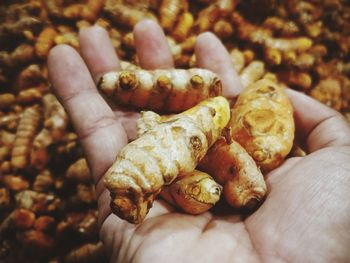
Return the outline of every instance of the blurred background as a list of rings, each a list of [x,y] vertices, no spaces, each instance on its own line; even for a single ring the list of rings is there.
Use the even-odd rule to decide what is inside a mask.
[[[78,30],[96,24],[108,30],[113,45],[125,68],[138,65],[132,33],[133,26],[142,19],[152,19],[159,22],[165,32],[177,68],[197,67],[194,49],[196,37],[201,32],[210,31],[217,35],[226,46],[245,87],[263,77],[275,79],[294,89],[303,92],[340,112],[350,121],[350,0],[311,0],[307,1],[289,0],[219,0],[215,1],[201,0],[190,1],[180,0],[35,0],[19,1],[1,0],[0,7],[0,262],[108,262],[98,237],[95,191],[87,164],[75,133],[64,110],[51,91],[46,62],[49,50],[57,44],[67,44],[79,51]],[[303,154],[301,148],[294,154]]]

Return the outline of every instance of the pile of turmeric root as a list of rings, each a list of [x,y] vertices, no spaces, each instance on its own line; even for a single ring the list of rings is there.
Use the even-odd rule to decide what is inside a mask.
[[[214,0],[141,0],[3,0],[0,5],[0,262],[92,262],[96,257],[102,260],[105,254],[98,237],[95,191],[88,167],[76,135],[64,110],[51,91],[47,70],[46,59],[51,48],[59,44],[67,44],[79,51],[78,30],[96,24],[107,30],[117,54],[123,62],[123,71],[108,73],[100,83],[100,92],[122,104],[143,112],[138,123],[138,138],[122,150],[104,180],[112,195],[112,208],[115,213],[133,223],[142,221],[153,201],[158,195],[183,211],[193,214],[201,213],[213,207],[221,198],[234,209],[246,208],[252,210],[262,203],[267,191],[263,175],[278,166],[288,154],[305,154],[300,148],[292,152],[294,129],[291,108],[282,88],[287,86],[305,93],[341,112],[350,120],[350,3],[344,0],[261,0]],[[198,34],[209,30],[221,39],[230,53],[233,65],[246,89],[231,109],[221,94],[221,83],[216,75],[203,69],[197,69],[194,47]],[[145,72],[139,66],[132,33],[133,26],[142,19],[151,19],[158,22],[164,29],[178,72],[166,71]],[[150,96],[147,78],[152,78],[158,89]],[[148,167],[136,162],[146,156]],[[169,161],[180,158],[175,165]],[[127,189],[120,186],[126,182]],[[173,81],[180,77],[181,82]]]

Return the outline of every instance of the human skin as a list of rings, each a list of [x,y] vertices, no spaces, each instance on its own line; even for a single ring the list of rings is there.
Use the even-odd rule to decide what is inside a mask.
[[[135,136],[136,113],[126,112],[115,106],[110,107],[97,91],[95,83],[104,72],[120,69],[119,61],[105,31],[98,27],[86,28],[80,32],[81,56],[72,48],[64,45],[57,46],[51,50],[48,60],[50,78],[57,96],[69,114],[76,131],[79,136],[96,184],[98,199],[100,237],[112,262],[345,262],[350,260],[350,203],[349,199],[350,185],[350,127],[339,113],[300,93],[290,90],[288,94],[294,106],[297,136],[303,139],[308,151],[308,156],[289,158],[280,167],[265,175],[269,191],[265,201],[257,211],[249,215],[237,214],[230,208],[223,205],[213,211],[198,215],[183,214],[161,200],[157,200],[142,224],[132,225],[112,214],[109,207],[110,197],[101,179],[114,160],[116,155],[131,137]],[[219,75],[223,82],[223,93],[228,98],[233,98],[239,94],[241,87],[227,52],[219,40],[210,33],[203,33],[198,38],[195,50],[199,66],[213,71]],[[173,68],[174,64],[161,28],[152,21],[142,21],[135,27],[134,32],[137,53],[141,66],[146,69]]]

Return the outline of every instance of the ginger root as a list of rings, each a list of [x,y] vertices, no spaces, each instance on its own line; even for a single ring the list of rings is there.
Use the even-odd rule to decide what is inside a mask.
[[[9,146],[0,146],[0,163],[1,163],[7,159],[9,157],[11,150]]]
[[[138,118],[136,127],[137,131],[137,137],[139,137],[147,132],[151,130],[161,123],[165,121],[161,116],[154,112],[150,111],[141,111],[140,115],[141,115],[139,119]]]
[[[238,49],[235,48],[230,51],[230,57],[234,68],[237,73],[240,73],[241,71],[244,67],[246,62],[245,59],[243,52],[242,52]]]
[[[184,175],[192,172],[206,153],[208,149],[216,140],[220,135],[222,130],[228,123],[230,114],[228,101],[222,97],[214,97],[206,100],[194,107],[180,114],[174,116],[166,122],[159,125],[155,128],[140,137],[123,148],[118,155],[115,161],[105,175],[104,180],[106,186],[111,193],[112,200],[111,205],[112,211],[120,217],[132,223],[139,223],[143,221],[155,198],[159,193],[164,185],[168,185],[180,175]]]
[[[29,62],[33,60],[35,55],[35,53],[34,49],[31,45],[27,44],[22,44],[15,48],[16,49],[10,53],[9,53],[5,51],[0,51],[0,66],[5,66],[9,68],[17,67]]]
[[[26,109],[23,113],[18,125],[16,136],[13,147],[12,151],[11,164],[13,168],[18,169],[23,169],[27,167],[29,163],[29,159],[32,143],[41,122],[41,115],[39,109],[36,107],[32,107]]]
[[[255,82],[260,79],[264,75],[265,71],[265,66],[263,62],[261,61],[256,60],[254,61],[253,61],[244,68],[239,74],[241,82],[243,87],[247,87]]]
[[[195,23],[195,26],[197,30],[197,32],[202,32],[207,31],[212,29],[212,28],[216,23],[219,19],[224,19],[231,14],[234,10],[239,1],[235,0],[218,0],[216,1],[211,1],[212,3],[203,9],[198,13],[198,17]]]
[[[257,207],[262,201],[266,195],[267,189],[263,176],[253,159],[240,144],[232,140],[227,141],[224,137],[221,137],[209,150],[199,164],[198,168],[212,175],[215,180],[224,187],[223,191],[226,201],[232,206],[237,209],[244,208],[251,210]]]
[[[35,221],[36,214],[31,211],[26,209],[20,209],[22,208],[18,209],[15,209],[11,214],[11,220],[14,227],[18,229],[22,229],[22,230],[31,228]]]
[[[237,28],[239,37],[244,40],[248,41],[255,44],[261,45],[267,48],[271,48],[276,49],[282,51],[287,51],[294,50],[300,52],[305,51],[312,47],[313,43],[312,39],[307,37],[282,38],[276,38],[272,36],[272,32],[267,28],[257,26],[250,23],[246,20],[238,13],[234,12],[231,17],[233,23]]]
[[[180,41],[184,41],[187,37],[193,25],[194,21],[193,15],[189,12],[186,12],[181,15],[177,24],[172,34],[175,40]]]
[[[19,92],[17,98],[16,98],[18,103],[21,104],[28,104],[36,102],[40,102],[43,96],[42,93],[43,93],[40,86],[38,87],[36,87],[23,90]]]
[[[0,211],[2,211],[7,208],[10,204],[11,200],[10,199],[10,194],[8,189],[1,187],[0,190]],[[1,232],[1,226],[0,228],[0,234]]]
[[[37,217],[34,223],[34,229],[38,231],[48,232],[49,231],[53,229],[54,229],[55,225],[55,220],[52,216],[48,216],[45,215]]]
[[[15,134],[7,131],[5,130],[1,130],[0,133],[0,145],[11,147],[12,147],[13,143],[15,139]]]
[[[69,45],[71,46],[77,50],[79,50],[80,46],[78,38],[78,34],[74,32],[66,32],[61,34],[60,34],[56,36],[54,40],[55,44],[55,45],[64,44]]]
[[[49,93],[50,94],[46,94],[43,98],[44,118],[44,126],[45,128],[50,130],[52,134],[52,136],[56,139],[61,139],[62,136],[66,131],[68,124],[68,116],[65,110],[61,104],[54,95]]]
[[[44,127],[37,135],[34,139],[33,144],[30,155],[31,155],[31,165],[39,170],[43,170],[46,166],[49,161],[49,155],[48,150],[49,146],[62,140],[63,136],[66,132],[68,124],[68,116],[65,111],[63,107],[54,95],[49,93],[43,97],[44,119]]]
[[[36,64],[32,64],[22,70],[18,75],[16,79],[16,85],[20,91],[21,90],[47,84],[47,80],[48,76],[47,69],[46,67],[41,67],[41,65]]]
[[[39,35],[35,44],[35,49],[36,55],[40,58],[45,58],[48,56],[49,50],[53,47],[55,43],[54,40],[58,33],[56,31],[53,27],[46,27]]]
[[[15,113],[11,113],[4,116],[0,117],[0,128],[6,128],[8,130],[13,131],[11,130],[16,130],[17,126],[18,126],[18,122],[20,118],[20,115]]]
[[[52,213],[58,211],[62,205],[62,200],[56,196],[52,193],[42,193],[30,190],[23,190],[15,195],[15,199],[16,205],[19,209],[20,208],[28,209],[36,213],[45,214]]]
[[[11,107],[15,102],[15,96],[13,94],[9,93],[2,93],[4,94],[0,94],[0,110]]]
[[[263,172],[267,172],[277,167],[284,159],[290,151],[293,145],[294,133],[295,128],[293,116],[293,108],[282,86],[275,82],[266,79],[262,79],[247,87],[240,95],[232,111],[232,115],[229,126],[231,129],[233,140],[237,141],[251,155]]]
[[[48,14],[54,17],[62,18],[62,1],[60,0],[45,0],[47,1],[43,1],[47,10]]]
[[[202,69],[194,68],[195,69],[183,70],[178,69],[168,70],[157,70],[151,71],[145,70],[110,72],[103,75],[99,82],[98,87],[102,93],[108,97],[112,97],[118,103],[139,108],[160,111],[177,113],[189,109],[201,101],[208,98],[220,95],[222,86],[218,76],[210,71]]]
[[[221,39],[228,39],[233,34],[234,30],[231,24],[227,21],[223,19],[220,19],[215,23],[213,27],[213,31],[216,35],[217,36]]]
[[[53,188],[55,181],[55,179],[52,173],[48,170],[45,170],[43,171],[37,175],[33,183],[32,189],[35,191],[40,192],[48,192]]]
[[[63,8],[63,17],[69,19],[73,20],[77,20],[82,18],[82,13],[84,9],[85,5],[80,3],[76,3],[67,6]]]
[[[161,196],[170,203],[189,213],[203,213],[212,207],[207,206],[205,207],[199,201],[188,195],[186,191],[191,192],[194,183],[201,190],[206,191],[205,195],[213,200],[216,200],[216,194],[204,185],[201,185],[197,178],[206,178],[208,182],[214,180],[224,186],[224,193],[226,201],[232,206],[237,209],[244,208],[251,210],[257,207],[265,197],[267,190],[263,175],[251,156],[248,154],[244,148],[230,138],[229,129],[224,129],[223,134],[208,151],[198,165],[198,169],[207,173],[202,174],[195,170],[191,175],[187,175],[176,179],[176,183],[172,183],[161,192]],[[161,116],[151,111],[141,112],[141,116],[137,122],[137,131],[138,137],[160,124],[166,122],[174,116]],[[198,211],[191,207],[198,204]],[[200,199],[200,194],[196,195]],[[192,180],[191,176],[195,177]],[[213,188],[215,183],[212,183]]]
[[[168,186],[164,187],[160,195],[169,203],[181,209],[187,213],[192,214],[199,214],[203,213],[207,211],[211,208],[219,201],[222,187],[208,174],[197,170],[194,171],[179,178],[178,178]]]
[[[210,5],[199,12],[197,20],[195,21],[195,25],[196,31],[200,33],[205,31],[210,30],[215,23],[220,17],[220,10],[217,5],[213,4],[211,5]]]
[[[205,212],[215,205],[215,203],[219,201],[221,194],[222,187],[218,184],[215,181],[209,174],[196,170],[177,179],[169,185],[164,187],[160,194],[166,201],[176,207],[177,207],[190,214],[200,214]],[[151,111],[142,111],[141,116],[137,121],[137,136],[139,137],[158,126],[158,125],[171,119],[174,115],[161,116]]]
[[[294,87],[296,87],[303,90],[308,90],[312,87],[312,83],[313,81],[312,76],[308,73],[307,72],[288,70],[290,71],[282,71],[278,72],[278,75],[279,79],[289,86]]]
[[[42,22],[41,20],[34,17],[25,17],[13,22],[2,23],[0,26],[0,39],[4,40],[9,38],[13,36],[24,36],[26,32],[30,32],[35,31],[42,26]]]
[[[52,135],[51,135],[49,130],[44,128],[36,135],[33,141],[33,142],[30,154],[30,160],[31,166],[35,168],[39,171],[43,170],[48,165],[50,156],[47,150],[49,146],[53,144],[53,140]]]
[[[325,79],[321,79],[320,81],[312,91],[311,89],[310,95],[314,98],[330,107],[331,107],[338,111],[341,109],[342,87],[340,82],[337,78],[333,77],[329,77]]]
[[[178,17],[185,7],[186,5],[186,1],[180,0],[162,0],[159,11],[160,13],[160,24],[165,31],[169,31],[173,29],[175,23],[178,18]]]
[[[121,26],[132,28],[140,21],[144,19],[151,19],[156,21],[157,20],[155,16],[150,12],[146,10],[129,5],[121,4],[122,3],[117,3],[115,4],[106,4],[104,8],[104,11],[110,18],[113,22]]]
[[[105,259],[105,253],[103,245],[100,241],[99,243],[93,244],[95,243],[88,243],[81,246],[69,252],[64,258],[64,262],[67,263],[80,263],[84,262],[86,263],[99,262],[108,259]]]
[[[92,22],[96,20],[98,18],[99,14],[103,7],[105,3],[105,0],[88,0],[88,1],[84,7],[83,11],[82,12],[82,17],[87,20]]]
[[[92,181],[92,177],[87,163],[85,158],[81,158],[69,166],[65,174],[65,176],[67,179],[81,183],[86,183],[86,184]]]
[[[22,232],[18,233],[18,239],[21,243],[21,247],[29,251],[36,251],[36,253],[46,253],[51,250],[55,247],[55,241],[53,237],[48,234],[41,231],[33,230],[29,230]]]
[[[284,20],[283,18],[276,16],[271,16],[266,19],[263,24],[263,27],[271,30],[276,34],[281,35],[284,37],[290,37],[300,33],[300,29],[296,23],[294,21],[290,20]]]
[[[0,180],[3,185],[7,187],[6,188],[12,191],[17,192],[25,190],[29,188],[29,181],[22,176],[10,174],[8,174],[3,176],[2,176]]]

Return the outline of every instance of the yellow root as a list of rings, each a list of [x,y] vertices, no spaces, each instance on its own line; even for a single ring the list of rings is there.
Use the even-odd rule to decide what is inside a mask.
[[[172,30],[180,14],[184,9],[186,4],[186,2],[182,0],[162,0],[160,7],[159,13],[160,20],[160,24],[165,31],[169,31]]]
[[[37,39],[37,43],[36,41],[35,46],[36,55],[40,58],[46,58],[48,54],[50,49],[52,48],[54,44],[54,40],[57,34],[56,30],[51,27],[47,27],[41,32]]]
[[[169,121],[158,126],[124,147],[118,155],[115,162],[106,173],[104,179],[107,188],[110,190],[112,199],[111,205],[112,211],[122,218],[133,223],[141,223],[151,207],[154,199],[159,193],[164,185],[168,185],[175,180],[177,176],[187,174],[193,171],[200,160],[206,153],[208,149],[216,140],[220,135],[222,130],[227,124],[229,120],[229,105],[226,99],[222,97],[216,97],[207,100],[188,110],[180,114],[176,115]]]
[[[193,68],[195,69],[183,70],[176,69],[170,70],[158,70],[150,71],[144,70],[111,72],[103,75],[98,85],[98,87],[103,94],[121,104],[143,109],[148,109],[156,111],[172,112],[177,113],[192,107],[201,101],[210,97],[221,95],[221,82],[217,75],[207,70]]]
[[[177,207],[190,214],[198,214],[203,213],[210,209],[220,199],[221,191],[221,186],[215,182],[215,181],[210,175],[195,169],[194,171],[177,179],[169,185],[164,187],[160,194],[167,202]],[[139,137],[156,127],[163,122],[170,120],[174,115],[161,116],[151,111],[142,111],[140,117],[137,122],[137,136]]]
[[[20,66],[33,60],[35,55],[35,52],[33,46],[28,44],[20,44],[15,50],[10,53],[3,51],[0,52],[0,65],[2,65],[11,68]]]
[[[2,93],[4,94],[0,94],[0,109],[3,109],[11,107],[14,103],[15,103],[16,99],[14,95],[10,93]]]
[[[342,87],[340,82],[335,78],[330,77],[326,79],[322,79],[318,84],[312,91],[311,89],[310,95],[314,98],[330,107],[331,107],[338,111],[341,109],[342,104]]]
[[[232,24],[227,21],[223,19],[219,19],[214,25],[213,28],[213,32],[221,39],[226,39],[232,36],[234,30],[233,29]]]
[[[50,131],[44,128],[35,136],[30,153],[30,160],[31,166],[35,168],[39,171],[41,171],[45,169],[49,161],[50,155],[48,151],[48,147],[54,143],[53,139],[51,134]]]
[[[312,39],[307,37],[283,38],[276,38],[272,36],[272,32],[267,28],[259,27],[249,23],[241,16],[237,13],[233,13],[232,18],[233,23],[237,26],[239,37],[245,40],[249,41],[253,43],[262,45],[267,48],[271,48],[276,49],[282,51],[289,51],[294,50],[300,52],[305,51],[312,47],[313,43]]]
[[[54,187],[55,179],[53,174],[48,170],[44,170],[38,174],[35,179],[33,183],[33,190],[39,192],[48,192]]]
[[[112,6],[106,5],[104,9],[104,10],[109,16],[113,22],[119,25],[124,26],[129,28],[133,28],[136,24],[138,22],[144,19],[151,19],[156,21],[157,20],[155,16],[151,13],[137,8],[121,4],[117,3],[119,4],[111,5]]]
[[[14,169],[23,169],[27,167],[29,163],[29,159],[31,147],[34,138],[40,125],[41,117],[40,111],[36,107],[26,108],[19,122],[15,140],[14,145],[12,151],[11,164]]]
[[[240,75],[241,82],[243,87],[247,87],[255,82],[260,79],[264,75],[265,71],[265,66],[263,62],[257,60],[252,62],[240,72],[239,77]]]
[[[43,98],[44,118],[44,127],[50,131],[52,135],[55,139],[60,139],[65,132],[67,128],[69,119],[68,120],[68,116],[63,107],[54,95],[49,93],[50,94],[46,94]]]
[[[278,73],[278,78],[289,86],[294,87],[296,87],[303,90],[308,90],[311,88],[312,84],[312,77],[309,73],[305,72],[295,71],[290,70],[288,71],[282,71]]]
[[[88,1],[84,7],[83,11],[82,12],[82,17],[88,21],[92,22],[96,20],[100,13],[105,3],[105,0],[88,0]]]
[[[193,25],[194,21],[193,15],[189,12],[186,12],[181,15],[177,24],[172,34],[172,35],[176,40],[181,42],[185,40],[187,37]]]
[[[81,183],[88,183],[92,181],[92,177],[90,171],[90,170],[86,161],[86,159],[82,158],[70,165],[65,174],[65,177],[70,180]]]
[[[227,202],[235,208],[240,209],[240,208],[255,209],[263,200],[266,194],[267,190],[263,175],[251,156],[247,152],[240,144],[232,140],[228,142],[222,137],[211,147],[205,157],[201,161],[198,168],[212,175],[214,179],[224,187],[224,195]]]
[[[219,201],[222,187],[209,175],[203,172],[196,170],[182,177],[178,178],[168,186],[164,187],[160,195],[168,202],[179,208],[187,213],[192,214],[199,214],[203,213],[207,211],[211,208]]]
[[[197,32],[203,32],[211,29],[215,22],[219,19],[220,15],[220,9],[215,5],[211,5],[201,11],[198,15],[198,17],[196,21],[195,22],[195,27]]]
[[[48,94],[43,97],[44,119],[44,127],[34,139],[33,144],[31,151],[31,165],[38,170],[43,170],[46,166],[49,160],[49,154],[48,149],[50,145],[61,140],[65,133],[68,125],[68,116],[65,111],[62,105],[61,105],[53,94]]]
[[[38,29],[40,30],[41,25],[42,27],[42,22],[38,19],[34,17],[24,17],[19,20],[13,21],[15,22],[2,23],[0,26],[0,39],[4,40],[10,37],[15,36],[25,36],[26,32],[30,32],[35,31]]]
[[[67,32],[60,34],[55,37],[54,41],[56,45],[63,44],[69,45],[77,50],[79,50],[80,44],[79,46],[79,41],[77,33],[73,32]]]
[[[287,21],[279,17],[274,16],[272,17],[268,17],[264,22],[262,26],[265,28],[270,29],[276,34],[282,35],[283,36],[290,37],[300,33],[300,30],[297,24],[293,21],[289,20]]]
[[[284,90],[284,88],[275,82],[266,79],[262,79],[247,87],[240,95],[232,111],[232,116],[230,122],[231,131],[233,140],[237,141],[249,153],[264,172],[267,172],[279,166],[291,149],[293,144],[294,136],[294,129],[293,108]]]
[[[46,84],[47,82],[48,74],[47,69],[46,67],[42,67],[37,64],[32,64],[22,70],[18,75],[16,79],[16,86],[17,86],[19,90],[23,90],[29,88],[38,86],[42,84]]]
[[[63,17],[67,18],[68,19],[77,20],[81,19],[82,16],[81,16],[85,6],[86,5],[78,3],[76,4],[72,4],[68,6],[63,9]]]
[[[64,258],[64,262],[67,263],[91,262],[97,262],[102,260],[100,259],[104,259],[105,255],[103,244],[100,242],[96,244],[90,243],[85,244],[75,249],[70,252]]]
[[[234,68],[237,73],[240,73],[243,68],[244,68],[245,64],[245,60],[243,52],[242,52],[238,49],[233,49],[230,51],[230,55],[232,63]]]
[[[282,62],[282,52],[279,50],[271,48],[265,48],[264,51],[264,55],[265,61],[271,65],[276,66],[281,64]]]
[[[26,89],[19,92],[17,98],[16,98],[18,103],[24,104],[27,103],[32,103],[37,102],[41,100],[43,96],[40,87],[36,87],[34,88]]]

